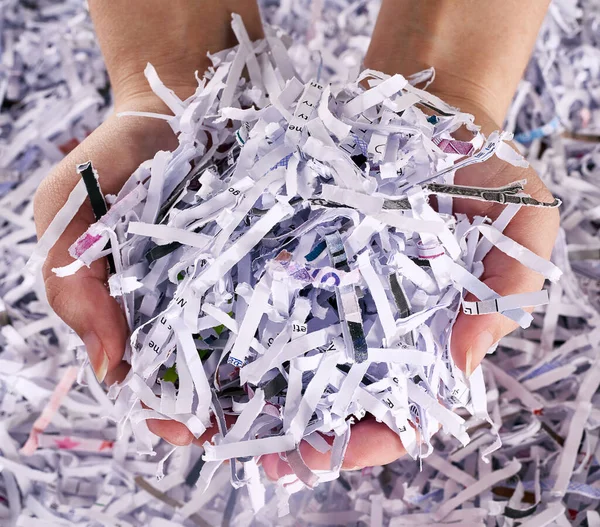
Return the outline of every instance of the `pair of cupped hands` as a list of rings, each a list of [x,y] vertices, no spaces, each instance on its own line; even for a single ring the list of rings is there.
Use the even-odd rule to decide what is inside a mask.
[[[154,2],[152,13],[145,19],[132,9],[124,9],[119,18],[96,2],[89,3],[112,85],[115,106],[113,114],[84,141],[66,156],[41,184],[35,196],[34,210],[38,236],[42,235],[80,178],[75,169],[77,164],[91,160],[99,173],[103,192],[116,194],[135,169],[159,150],[173,150],[177,145],[177,139],[165,121],[135,117],[116,117],[117,112],[128,111],[168,112],[150,89],[142,72],[148,61],[155,66],[164,83],[183,99],[193,94],[197,85],[193,72],[202,73],[209,64],[206,53],[231,47],[237,43],[230,27],[232,10],[241,15],[252,40],[262,38],[262,26],[257,6],[252,2],[185,2],[185,13],[169,2]],[[122,360],[129,328],[118,304],[107,289],[107,267],[105,261],[97,261],[66,278],[58,278],[50,269],[71,263],[68,248],[95,220],[90,204],[86,201],[50,253],[43,269],[48,301],[57,314],[82,338],[98,380],[110,384],[124,379],[130,366]],[[457,365],[468,373],[472,372],[492,346],[517,326],[512,321],[499,314],[467,316],[461,312],[452,331],[451,351]],[[405,453],[399,437],[385,425],[367,417],[354,425],[343,468],[353,469],[390,463]],[[556,209],[523,207],[506,229],[505,234],[544,258],[549,258],[557,234],[559,218]],[[485,163],[458,170],[455,180],[457,184],[495,187],[527,178],[526,192],[541,201],[552,201],[551,195],[534,170],[514,167],[494,157]],[[544,278],[495,248],[485,257],[483,281],[501,296],[539,290]],[[501,127],[491,103],[468,79],[455,78],[453,93],[431,90],[451,104],[475,115],[477,123],[488,133]],[[150,430],[173,445],[202,444],[216,433],[216,426],[196,440],[184,425],[175,421],[148,420]],[[502,205],[454,199],[454,212],[496,218],[502,209]],[[276,455],[267,455],[260,460],[268,476],[275,479],[292,472],[286,462]],[[304,442],[300,448],[305,462],[313,469],[329,468],[329,454],[321,454]],[[394,66],[379,62],[370,49],[365,65],[395,74]]]

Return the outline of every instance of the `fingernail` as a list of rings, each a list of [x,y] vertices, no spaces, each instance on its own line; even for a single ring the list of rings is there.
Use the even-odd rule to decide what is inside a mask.
[[[487,331],[483,331],[474,339],[472,344],[466,353],[465,372],[466,378],[470,377],[474,370],[483,359],[485,355],[494,344],[495,340],[492,334]]]
[[[99,383],[102,383],[107,375],[109,363],[109,359],[103,348],[101,343],[96,334],[91,331],[82,338],[85,345],[93,369],[96,377]]]

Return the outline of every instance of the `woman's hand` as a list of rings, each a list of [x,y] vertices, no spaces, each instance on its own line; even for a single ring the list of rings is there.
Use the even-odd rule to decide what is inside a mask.
[[[487,136],[494,130],[501,130],[504,117],[527,62],[548,4],[547,0],[524,4],[516,0],[465,1],[458,4],[452,0],[384,0],[364,66],[390,74],[400,73],[406,76],[433,66],[437,69],[435,80],[429,90],[449,104],[475,116],[475,121]],[[456,364],[468,375],[478,366],[489,349],[503,337],[517,327],[516,323],[500,314],[472,316],[461,313],[452,330],[451,351]],[[353,469],[389,463],[404,455],[405,451],[398,436],[384,424],[367,417],[352,427],[352,433],[344,462],[343,469]],[[494,156],[489,161],[457,170],[455,184],[483,187],[495,187],[526,178],[525,192],[540,201],[550,202],[554,199],[533,169],[515,167]],[[552,208],[522,207],[504,231],[506,235],[544,258],[549,258],[558,232],[559,210]],[[483,282],[501,296],[540,290],[544,281],[543,277],[494,247],[484,259]],[[485,216],[495,219],[505,206],[464,199],[454,199],[453,206],[456,213]],[[301,449],[303,459],[312,469],[329,469],[330,454],[322,454],[303,442]],[[288,464],[276,455],[263,457],[263,465],[270,478],[277,479],[292,472]]]
[[[452,331],[451,351],[457,366],[468,375],[479,365],[490,348],[504,336],[516,329],[517,324],[501,314],[491,314],[472,316],[460,313]],[[398,435],[383,424],[369,417],[354,425],[343,468],[353,469],[390,463],[406,453]],[[539,201],[552,202],[553,197],[532,168],[521,168],[513,166],[494,156],[489,161],[457,170],[455,178],[455,184],[483,187],[497,187],[519,180],[527,179],[525,191]],[[545,258],[550,257],[559,227],[559,214],[557,208],[522,207],[504,231],[505,235]],[[483,260],[484,270],[481,280],[501,296],[541,290],[544,282],[544,277],[494,247]],[[505,205],[456,198],[453,205],[456,213],[467,214],[471,219],[477,215],[496,219]],[[492,131],[502,129],[481,109],[477,108],[475,102],[464,100],[450,100],[446,97],[447,102],[475,115],[476,121],[488,134]],[[329,469],[329,453],[321,454],[305,442],[301,446],[302,456],[307,465],[314,469]],[[276,455],[263,457],[263,465],[269,477],[275,480],[292,472],[288,464]],[[470,294],[466,300],[477,300]]]
[[[451,343],[451,351],[456,364],[469,376],[481,362],[488,351],[502,338],[518,327],[514,321],[498,313],[472,316],[461,313],[454,326]],[[519,180],[527,180],[525,191],[540,202],[552,202],[554,198],[533,168],[516,167],[494,156],[488,162],[469,166],[456,172],[455,184],[485,187],[497,187]],[[558,208],[534,207],[522,207],[504,230],[505,235],[543,258],[550,259],[559,228],[559,212]],[[483,260],[484,270],[481,280],[489,287],[501,296],[529,292],[539,291],[544,283],[544,277],[498,249],[494,246]],[[475,216],[486,216],[494,221],[503,210],[504,205],[464,199],[454,199],[454,212],[466,214],[471,218]],[[476,121],[488,135],[492,130],[500,130],[501,126],[493,121],[484,110],[466,101],[448,101],[455,106],[462,104],[462,109],[476,116]],[[476,300],[472,295],[468,295],[466,300]]]
[[[90,8],[111,81],[116,113],[129,110],[168,113],[168,108],[151,92],[143,73],[146,63],[151,62],[156,68],[163,82],[182,99],[192,96],[197,86],[194,71],[204,72],[209,64],[206,54],[233,46],[236,42],[230,26],[232,7],[241,15],[252,39],[260,38],[263,33],[256,2],[212,2],[205,0],[179,0],[168,2],[160,0],[133,1],[127,0],[90,0]],[[99,381],[111,383],[124,378],[130,366],[122,360],[129,328],[118,304],[108,291],[106,261],[100,260],[68,277],[58,278],[50,269],[71,263],[67,248],[95,221],[90,205],[87,200],[49,254],[43,272],[48,300],[53,309],[84,341],[93,368]],[[37,190],[34,203],[35,219],[38,236],[42,235],[79,180],[75,165],[91,160],[98,172],[103,193],[116,194],[124,183],[143,161],[150,159],[160,150],[173,150],[179,143],[166,121],[135,117],[117,117],[113,115],[76,148],[50,173]],[[184,425],[175,422],[151,420],[147,424],[153,432],[174,444],[181,445],[191,443],[193,436]]]

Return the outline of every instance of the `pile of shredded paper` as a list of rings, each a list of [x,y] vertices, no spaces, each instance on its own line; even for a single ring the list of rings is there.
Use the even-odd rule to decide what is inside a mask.
[[[483,137],[472,118],[424,91],[434,72],[426,70],[407,79],[360,69],[378,9],[374,2],[263,2],[266,39],[251,43],[238,16],[231,23],[240,45],[211,56],[213,64],[190,99],[182,101],[163,85],[151,64],[145,70],[149,83],[173,114],[146,116],[167,119],[179,138],[179,147],[142,163],[117,196],[104,195],[93,162],[75,167],[82,179],[37,246],[32,218],[32,194],[50,167],[100,123],[109,108],[105,73],[85,7],[80,1],[0,2],[0,525],[6,526],[347,525],[599,525],[600,473],[597,457],[600,415],[594,404],[599,383],[600,227],[600,115],[599,4],[561,0],[553,3],[503,131]],[[133,365],[127,378],[106,394],[83,359],[83,346],[48,308],[36,268],[82,202],[90,200],[99,220],[70,247],[73,263],[54,272],[64,277],[106,255],[111,259],[110,291],[121,303],[132,333],[125,358]],[[448,351],[453,321],[461,313],[500,312],[521,325],[467,381]],[[542,204],[523,193],[523,181],[492,190],[453,184],[455,170],[496,156],[520,167],[527,162],[506,142],[514,132],[525,156],[559,200]],[[339,471],[354,424],[370,415],[397,432],[409,454],[388,466],[349,472]],[[557,206],[562,199],[562,227],[551,265],[501,234],[521,206]],[[549,278],[544,292],[500,298],[480,281],[483,258],[494,245]],[[175,419],[199,436],[215,420],[220,429],[212,444],[174,448],[152,435],[144,422],[150,418]],[[496,220],[452,214],[452,196],[507,204]],[[260,455],[282,454],[295,472],[276,483],[268,482],[257,465]],[[313,471],[306,466],[298,448],[301,440],[332,457],[329,471]],[[459,129],[470,131],[470,142],[452,136]],[[462,301],[468,291],[481,301]],[[536,306],[531,316],[522,308]]]

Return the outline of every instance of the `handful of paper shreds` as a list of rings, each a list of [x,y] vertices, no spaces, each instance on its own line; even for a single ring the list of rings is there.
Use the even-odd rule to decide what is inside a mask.
[[[108,255],[114,268],[108,280],[111,295],[119,299],[132,333],[126,356],[132,367],[126,379],[111,389],[120,426],[131,423],[139,454],[152,452],[152,436],[144,423],[147,418],[171,419],[185,424],[197,438],[216,420],[221,432],[205,448],[198,486],[205,490],[223,461],[230,460],[232,484],[248,486],[256,511],[265,503],[256,462],[261,455],[284,455],[295,473],[286,493],[338,477],[354,423],[369,414],[396,432],[411,458],[426,457],[432,450],[431,438],[440,428],[466,446],[470,440],[458,408],[490,423],[481,368],[467,382],[450,357],[451,327],[461,309],[473,316],[497,311],[527,328],[534,318],[523,307],[547,304],[547,291],[500,297],[480,280],[484,258],[493,245],[555,282],[560,276],[558,268],[501,234],[521,206],[555,207],[561,202],[541,203],[523,192],[524,181],[493,189],[454,185],[454,171],[496,156],[509,163],[526,167],[524,159],[505,142],[511,135],[496,132],[486,139],[470,117],[416,86],[432,78],[429,70],[408,78],[367,70],[335,92],[319,79],[300,80],[277,33],[268,29],[266,39],[252,44],[238,15],[231,24],[240,45],[211,56],[213,63],[193,96],[184,102],[163,85],[151,64],[145,72],[151,87],[175,115],[147,115],[168,121],[180,140],[174,152],[160,152],[138,168],[107,208],[93,161],[77,167],[83,178],[41,240],[31,262],[36,263],[87,198],[99,219],[69,248],[74,263],[52,271],[61,277]],[[508,204],[496,221],[452,213],[452,196]],[[321,452],[331,450],[331,470],[315,472],[305,464],[298,448],[302,440]],[[472,133],[471,141],[458,141],[452,134],[463,126]],[[224,415],[236,416],[236,423],[227,429]],[[429,196],[440,197],[437,212],[429,203]],[[462,302],[468,291],[481,301]],[[497,440],[483,455],[493,452],[501,444]]]
[[[5,9],[0,90],[4,149],[0,165],[9,178],[0,191],[0,308],[0,524],[24,526],[325,525],[568,525],[600,525],[597,448],[600,417],[597,412],[599,317],[597,218],[599,153],[593,135],[598,126],[597,13],[592,2],[555,1],[505,127],[527,146],[523,150],[552,191],[563,199],[563,231],[552,259],[566,274],[548,288],[552,302],[528,315],[520,308],[547,302],[546,294],[498,299],[480,283],[481,261],[492,245],[516,248],[501,232],[520,206],[543,206],[522,194],[522,181],[501,189],[464,188],[453,183],[454,170],[493,155],[523,165],[500,132],[484,139],[470,118],[418,88],[429,82],[431,71],[406,79],[357,70],[376,12],[375,3],[264,3],[264,16],[296,37],[290,48],[268,27],[266,42],[250,44],[239,21],[233,24],[241,45],[214,55],[214,66],[190,101],[179,101],[148,67],[147,78],[175,115],[166,117],[179,135],[180,147],[143,164],[116,198],[102,195],[102,179],[89,164],[78,168],[83,177],[63,215],[71,217],[85,199],[107,212],[71,249],[76,262],[57,273],[67,274],[101,256],[112,257],[111,292],[123,305],[133,334],[126,356],[134,367],[124,384],[110,389],[118,404],[113,408],[86,365],[76,385],[77,366],[66,329],[44,305],[41,285],[22,269],[26,257],[37,265],[64,226],[54,224],[39,249],[34,250],[31,197],[37,183],[57,159],[100,122],[98,92],[105,78],[88,20],[77,2],[39,1],[39,19],[13,5]],[[483,313],[492,308],[528,327],[503,340],[495,356],[466,381],[448,353],[452,324],[460,310]],[[368,412],[398,433],[411,456],[384,467],[338,473],[353,424]],[[146,418],[178,419],[199,435],[214,417],[222,430],[201,460],[197,447],[172,449],[147,432]],[[452,195],[508,203],[496,222],[452,215]],[[263,488],[255,459],[264,452],[281,453],[296,473]],[[331,471],[315,473],[305,466],[296,445],[302,440],[332,455]],[[524,262],[554,280],[560,272],[530,254]],[[42,37],[50,65],[32,59]],[[471,141],[457,141],[452,134],[461,126],[473,132]],[[307,486],[315,487],[290,497],[291,516],[284,517],[288,495]],[[472,291],[481,302],[462,302],[465,291]],[[561,129],[587,137],[560,138]],[[64,37],[54,28],[69,19]],[[234,426],[224,424],[226,414],[238,417]],[[429,196],[437,197],[438,211],[428,205]],[[158,458],[136,455],[156,450]],[[104,417],[112,412],[119,428]]]

